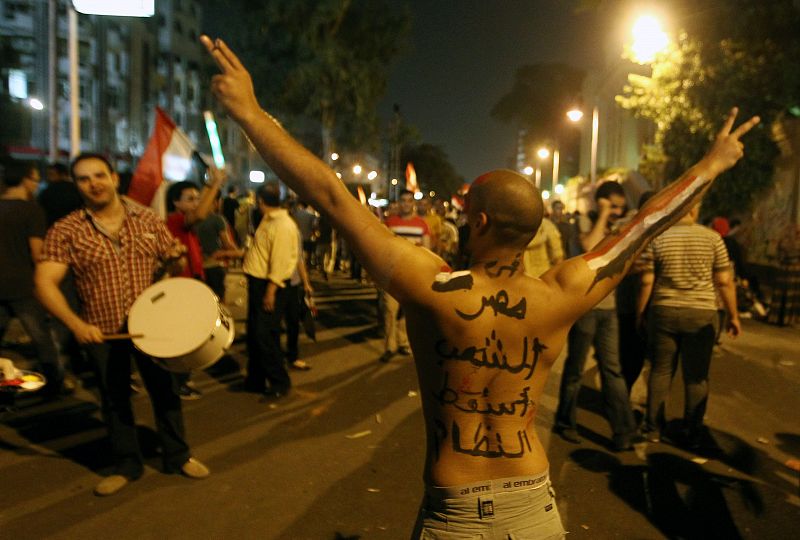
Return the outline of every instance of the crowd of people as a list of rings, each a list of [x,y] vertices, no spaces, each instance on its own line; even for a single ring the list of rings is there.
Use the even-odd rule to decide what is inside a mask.
[[[741,332],[732,267],[722,235],[696,223],[702,197],[717,175],[732,167],[744,154],[740,138],[759,121],[754,117],[734,129],[736,110],[729,115],[707,155],[676,182],[630,211],[622,185],[608,181],[596,187],[592,213],[567,215],[561,200],[546,206],[530,180],[507,169],[487,173],[473,182],[462,209],[403,190],[384,210],[363,204],[347,191],[331,169],[295,141],[257,103],[249,73],[222,41],[202,40],[221,71],[211,82],[216,98],[297,198],[288,205],[278,184],[271,183],[240,197],[234,185],[221,197],[226,173],[209,166],[207,183],[173,183],[166,196],[170,213],[164,220],[118,193],[119,177],[105,156],[87,153],[74,158],[69,168],[51,166],[46,187],[40,191],[36,164],[9,160],[2,175],[5,189],[0,200],[0,245],[5,263],[0,269],[0,315],[18,317],[31,337],[51,396],[71,391],[65,372],[70,352],[93,366],[116,469],[96,486],[97,495],[112,495],[141,476],[143,467],[131,405],[131,366],[134,361],[150,397],[162,447],[163,469],[197,479],[208,477],[210,469],[191,455],[183,423],[181,400],[201,397],[188,376],[165,371],[132,345],[125,318],[138,295],[163,275],[202,280],[224,301],[226,267],[241,266],[248,288],[245,389],[276,401],[292,391],[291,371],[312,368],[298,356],[298,328],[305,297],[313,293],[309,272],[314,268],[324,280],[337,268],[376,286],[386,338],[381,362],[412,355],[418,369],[426,428],[425,492],[414,537],[447,529],[447,515],[459,515],[462,532],[536,531],[556,536],[564,534],[548,474],[547,456],[532,427],[537,405],[552,365],[567,346],[554,431],[570,443],[581,444],[576,411],[584,366],[592,347],[598,364],[612,450],[627,451],[644,438],[654,442],[667,435],[664,401],[680,357],[687,400],[679,440],[695,449],[702,441],[710,359],[721,321],[734,336]],[[647,406],[642,427],[631,410],[630,391],[647,357],[650,361]],[[280,344],[284,325],[289,342]]]

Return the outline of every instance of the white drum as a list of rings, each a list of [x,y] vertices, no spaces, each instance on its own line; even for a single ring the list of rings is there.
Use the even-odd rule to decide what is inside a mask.
[[[232,318],[209,287],[198,280],[178,277],[157,282],[143,291],[131,307],[128,319],[128,331],[136,337],[132,338],[134,346],[142,352],[154,358],[157,363],[167,370],[182,373],[211,366],[223,356],[233,342],[235,332]]]

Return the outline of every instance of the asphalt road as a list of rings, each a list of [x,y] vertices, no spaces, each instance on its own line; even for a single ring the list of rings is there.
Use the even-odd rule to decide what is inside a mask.
[[[241,342],[235,345],[232,356],[193,378],[205,395],[198,401],[183,402],[188,436],[194,455],[209,465],[213,475],[201,482],[162,473],[147,394],[133,398],[148,467],[144,476],[111,498],[96,498],[91,491],[109,465],[96,398],[91,387],[50,403],[31,395],[0,416],[0,538],[113,538],[117,539],[176,538],[332,539],[343,538],[384,539],[408,538],[422,491],[423,427],[413,360],[396,356],[388,365],[376,361],[382,351],[373,290],[341,278],[318,284],[320,312],[317,343],[301,340],[302,357],[314,366],[309,372],[293,372],[294,392],[277,405],[240,391],[240,367],[246,362]],[[538,432],[551,459],[551,473],[561,514],[571,538],[789,538],[800,529],[800,478],[783,465],[788,458],[800,456],[800,360],[797,356],[800,332],[747,321],[744,336],[719,348],[712,363],[711,390],[707,419],[716,448],[701,457],[666,443],[640,445],[633,451],[616,454],[608,450],[610,432],[602,414],[596,369],[587,368],[578,416],[584,443],[573,446],[550,433],[563,357],[556,364],[539,408]],[[676,419],[682,412],[682,386],[678,377],[674,385],[667,414]],[[21,361],[26,348],[13,346],[1,352]],[[641,389],[634,390],[635,406],[641,401]]]

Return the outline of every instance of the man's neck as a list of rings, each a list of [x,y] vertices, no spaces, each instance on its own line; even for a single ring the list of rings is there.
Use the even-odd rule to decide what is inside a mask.
[[[10,187],[2,194],[2,199],[11,200],[31,200],[31,195],[23,186],[19,186]]]
[[[125,213],[125,209],[119,197],[116,197],[113,201],[106,205],[101,207],[94,207],[86,206],[92,215],[102,220],[110,220],[116,218],[118,218]]]
[[[472,260],[470,266],[470,270],[484,271],[488,274],[493,275],[497,275],[500,269],[508,269],[507,275],[514,275],[521,267],[522,250],[515,248],[501,247],[486,250],[480,253],[473,254]]]

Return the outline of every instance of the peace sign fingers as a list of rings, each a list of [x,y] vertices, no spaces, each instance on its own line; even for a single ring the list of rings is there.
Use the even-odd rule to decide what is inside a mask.
[[[242,122],[246,119],[257,117],[261,109],[256,99],[252,79],[249,73],[239,59],[221,39],[212,40],[209,36],[203,35],[200,39],[203,45],[219,67],[221,73],[213,76],[211,80],[211,89],[218,101],[236,121]]]
[[[736,118],[738,114],[738,107],[733,107],[728,114],[725,121],[722,126],[718,133],[718,136],[726,136],[730,133],[733,126]]]
[[[741,125],[732,133],[732,137],[738,140],[740,138],[752,129],[756,125],[760,122],[760,117],[754,116],[746,122]]]
[[[223,54],[230,64],[234,69],[243,70],[245,69],[243,65],[237,56],[227,45],[221,38],[216,38],[215,43],[217,48],[222,51]]]
[[[233,67],[223,53],[216,46],[208,36],[202,35],[200,38],[201,42],[214,60],[215,62],[223,73],[229,72]]]

